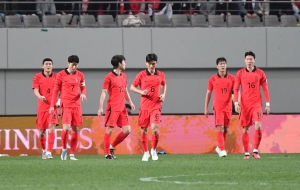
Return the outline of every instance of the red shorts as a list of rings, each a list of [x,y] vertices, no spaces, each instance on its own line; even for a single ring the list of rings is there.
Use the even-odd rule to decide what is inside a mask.
[[[57,125],[59,124],[58,120],[57,109],[54,109],[54,110],[53,114],[50,115],[48,111],[44,112],[38,112],[36,122],[36,128],[41,129],[39,130],[44,130],[49,128],[49,124],[53,124]]]
[[[214,110],[215,124],[215,126],[220,126],[229,127],[231,123],[231,119],[232,113],[231,111],[226,111]]]
[[[256,107],[246,107],[248,108],[241,107],[241,110],[239,116],[239,125],[242,126],[251,126],[254,122],[258,121],[261,122],[263,118],[263,116],[262,107],[260,106]]]
[[[107,126],[114,127],[118,126],[119,127],[128,126],[129,124],[128,113],[126,109],[126,108],[122,111],[114,111],[110,109],[112,108],[108,108],[107,110],[106,108],[105,119],[105,127]]]
[[[147,127],[151,125],[152,123],[159,124],[160,124],[161,118],[161,111],[158,109],[154,109],[156,110],[140,110],[139,116],[138,119],[138,126],[143,127]]]
[[[81,107],[63,107],[61,108],[62,112],[62,124],[71,124],[71,126],[81,126],[83,125],[82,112]]]

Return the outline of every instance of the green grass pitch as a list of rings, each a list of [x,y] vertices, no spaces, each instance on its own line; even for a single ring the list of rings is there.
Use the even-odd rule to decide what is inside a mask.
[[[0,157],[0,189],[64,189],[81,189],[85,190],[92,189],[114,189],[118,190],[133,189],[145,190],[150,189],[214,189],[285,189],[300,189],[300,154],[261,154],[261,160],[255,160],[252,156],[250,160],[243,160],[243,154],[232,154],[225,158],[220,158],[215,154],[189,155],[170,155],[159,155],[159,161],[152,161],[150,157],[148,162],[141,162],[142,155],[117,155],[117,160],[105,160],[103,155],[77,155],[78,161],[64,161],[60,160],[60,156],[56,156],[51,160],[42,160],[40,156],[16,157]]]

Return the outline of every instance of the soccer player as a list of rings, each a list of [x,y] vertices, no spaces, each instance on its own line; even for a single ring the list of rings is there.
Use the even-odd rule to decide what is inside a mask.
[[[42,65],[43,71],[34,75],[32,86],[35,95],[38,99],[38,108],[37,113],[36,126],[39,131],[39,141],[42,148],[42,159],[52,159],[52,152],[54,141],[54,134],[55,126],[58,125],[58,120],[57,109],[54,110],[51,116],[48,111],[50,107],[50,104],[55,82],[56,77],[56,73],[52,72],[53,66],[53,61],[49,58],[44,58]],[[48,138],[48,145],[46,151],[46,129],[49,129]]]
[[[74,154],[78,143],[78,126],[81,126],[83,124],[82,117],[82,109],[80,100],[86,101],[86,91],[84,74],[77,69],[79,63],[79,59],[77,55],[72,55],[68,57],[68,68],[63,70],[58,73],[55,83],[54,92],[52,97],[51,106],[49,111],[52,115],[58,92],[60,92],[61,105],[62,111],[62,119],[63,129],[61,135],[62,144],[62,148],[61,159],[66,161],[67,157],[67,150],[68,132],[72,130],[70,145],[70,153],[69,160],[77,160]]]
[[[270,99],[267,80],[266,76],[263,70],[260,69],[255,66],[255,54],[251,51],[245,53],[245,60],[246,68],[241,69],[237,72],[235,81],[234,92],[235,110],[240,113],[239,120],[239,125],[243,127],[243,134],[242,138],[245,154],[244,159],[247,160],[250,158],[249,149],[249,128],[254,122],[255,126],[254,144],[253,155],[254,159],[260,159],[258,151],[259,145],[261,141],[262,135],[261,128],[262,130],[262,121],[263,117],[262,104],[262,99],[260,91],[260,86],[262,86],[264,93],[266,104],[265,110],[268,115],[270,112]],[[241,101],[239,102],[237,98],[238,91],[241,85]]]
[[[111,58],[111,63],[113,67],[113,70],[105,76],[102,88],[102,92],[100,98],[100,103],[98,112],[98,116],[101,117],[103,113],[103,105],[107,92],[109,96],[106,107],[105,116],[105,125],[106,131],[104,137],[104,146],[105,158],[109,160],[116,159],[114,152],[115,147],[125,139],[130,133],[130,127],[128,119],[128,114],[125,105],[125,99],[126,99],[134,111],[135,107],[131,99],[127,89],[127,78],[126,74],[122,72],[126,69],[125,57],[122,55],[116,55]],[[110,138],[114,128],[114,127],[119,126],[122,130],[117,136],[111,145],[110,143]]]
[[[217,135],[217,144],[216,151],[220,157],[226,157],[227,153],[225,149],[226,134],[230,125],[231,118],[232,114],[232,93],[234,85],[234,76],[228,73],[227,72],[227,60],[223,57],[221,57],[216,60],[217,70],[218,68],[218,73],[210,77],[208,83],[207,87],[207,91],[205,101],[204,113],[207,118],[209,115],[208,105],[211,97],[212,91],[214,91],[214,97],[213,106],[215,121],[215,125],[218,132]]]
[[[152,134],[152,145],[151,152],[152,160],[158,160],[158,158],[156,150],[159,139],[159,131],[158,129],[160,124],[161,116],[162,103],[165,99],[167,87],[166,82],[165,76],[163,72],[156,69],[158,58],[156,54],[148,54],[146,57],[146,63],[147,69],[144,70],[137,74],[130,88],[132,91],[141,95],[140,110],[138,120],[138,124],[141,128],[141,140],[144,153],[141,161],[148,161],[150,156],[148,148],[148,137],[147,135],[148,127],[151,126]],[[162,85],[162,92],[160,95],[160,91]],[[136,88],[140,85],[140,89]]]

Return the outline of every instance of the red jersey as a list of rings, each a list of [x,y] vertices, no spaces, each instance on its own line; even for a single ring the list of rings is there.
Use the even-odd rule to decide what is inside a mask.
[[[113,71],[111,72],[105,76],[102,88],[105,89],[107,89],[109,96],[109,98],[107,102],[107,106],[105,107],[109,108],[109,107],[114,111],[123,111],[125,108],[125,96],[127,85],[127,77],[125,73],[121,73],[120,76]]]
[[[33,79],[32,88],[33,89],[37,88],[39,91],[40,95],[45,97],[46,99],[46,101],[41,101],[39,98],[38,101],[38,112],[44,112],[49,111],[52,95],[57,74],[52,72],[50,76],[48,77],[43,73],[45,72],[42,72],[35,74]]]
[[[214,91],[214,95],[213,108],[215,110],[220,110],[220,109],[225,111],[226,110],[228,111],[232,109],[232,92],[234,87],[234,83],[235,79],[233,75],[229,74],[226,73],[223,79],[218,73],[212,76],[211,76],[208,82],[207,89],[211,91]]]
[[[86,94],[86,90],[85,83],[84,74],[81,72],[77,70],[73,74],[69,73],[67,69],[63,69],[65,70],[60,71],[57,75],[55,83],[53,97],[52,95],[51,107],[54,107],[57,101],[58,90],[60,92],[61,106],[64,107],[79,107],[81,106],[80,99],[80,90],[82,94]]]
[[[132,84],[135,87],[140,86],[141,91],[142,90],[147,90],[149,94],[145,95],[142,95],[141,97],[140,110],[146,110],[161,109],[162,107],[162,103],[160,100],[160,89],[161,85],[165,87],[166,83],[165,76],[163,72],[156,70],[155,69],[154,75],[150,75],[152,74],[146,69],[137,74]]]
[[[264,71],[256,67],[251,72],[246,69],[248,68],[244,68],[238,71],[236,75],[234,91],[234,96],[235,102],[238,102],[238,91],[241,84],[241,105],[244,106],[249,106],[253,107],[262,106],[262,99],[260,91],[260,86],[264,87],[263,88],[264,93],[266,102],[270,102],[270,98],[269,93],[267,80]]]

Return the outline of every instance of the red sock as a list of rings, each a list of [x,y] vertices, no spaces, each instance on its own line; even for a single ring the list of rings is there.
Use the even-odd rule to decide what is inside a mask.
[[[68,134],[68,132],[64,130],[62,130],[61,135],[62,147],[63,149],[67,149]]]
[[[262,135],[262,134],[261,130],[255,130],[254,139],[254,149],[258,149],[259,146],[261,141]]]
[[[78,133],[77,132],[73,132],[71,136],[70,147],[71,147],[70,150],[70,154],[75,154],[75,151],[77,147],[78,141]]]
[[[48,151],[51,152],[52,152],[54,141],[54,133],[53,132],[49,132],[48,135]]]
[[[117,136],[113,142],[112,145],[114,148],[124,140],[129,134],[125,134],[122,130]]]
[[[47,148],[45,146],[46,142],[46,138],[44,137],[40,137],[39,139],[42,150],[45,150]]]
[[[159,138],[159,134],[156,135],[152,134],[152,149],[154,149],[155,150],[157,146]]]
[[[141,137],[142,147],[144,152],[148,152],[149,151],[148,148],[148,135],[146,134],[142,134]]]
[[[249,152],[249,134],[247,134],[243,133],[242,138],[244,149],[245,152]]]
[[[226,142],[226,137],[227,133],[224,132],[223,135],[224,141],[224,145]]]
[[[217,135],[217,144],[221,151],[225,150],[224,139],[224,133],[222,132],[218,132]]]
[[[104,138],[104,151],[105,155],[111,154],[110,153],[110,149],[109,151],[110,147],[110,136],[112,135],[105,133]]]

